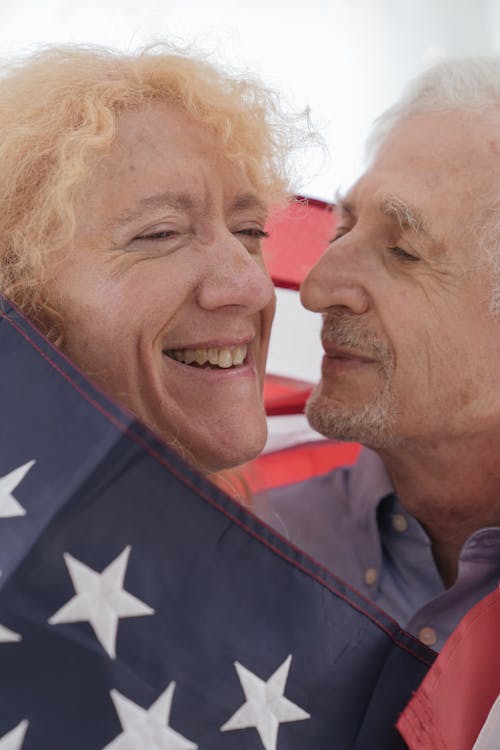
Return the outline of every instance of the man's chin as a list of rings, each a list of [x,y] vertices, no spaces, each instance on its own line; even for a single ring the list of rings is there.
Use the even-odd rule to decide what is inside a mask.
[[[306,415],[311,427],[321,434],[328,438],[348,442],[358,442],[375,449],[386,447],[394,442],[394,435],[392,431],[387,409],[380,403],[351,406],[341,403],[330,396],[326,396],[317,389],[312,394],[306,405]]]

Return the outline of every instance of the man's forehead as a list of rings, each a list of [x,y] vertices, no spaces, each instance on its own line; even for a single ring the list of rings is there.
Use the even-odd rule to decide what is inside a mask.
[[[380,144],[369,170],[378,174],[387,174],[392,179],[401,179],[405,185],[412,184],[432,193],[448,191],[454,194],[463,194],[469,184],[474,191],[491,183],[500,165],[500,119],[497,112],[481,112],[477,110],[457,109],[416,114],[407,118],[394,127]]]

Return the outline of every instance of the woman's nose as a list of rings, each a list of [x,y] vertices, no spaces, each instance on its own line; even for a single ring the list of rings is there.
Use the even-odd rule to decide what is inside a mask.
[[[238,306],[246,308],[250,312],[255,312],[261,310],[274,300],[274,287],[260,254],[250,252],[236,236],[227,232],[225,236],[214,240],[212,247],[207,248],[208,258],[208,267],[207,272],[201,282],[198,293],[198,302],[202,308],[209,310],[227,306]]]

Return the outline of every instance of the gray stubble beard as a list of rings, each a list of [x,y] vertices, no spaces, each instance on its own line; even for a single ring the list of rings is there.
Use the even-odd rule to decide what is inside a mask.
[[[323,337],[341,346],[347,347],[374,357],[377,361],[383,386],[382,391],[372,403],[366,403],[357,408],[353,407],[349,408],[333,397],[322,395],[320,382],[316,387],[306,405],[306,415],[311,426],[325,437],[342,441],[359,442],[376,450],[382,450],[400,445],[402,439],[393,432],[398,409],[391,395],[391,389],[394,366],[392,352],[388,346],[363,330],[359,320],[345,313],[328,314],[323,329]]]

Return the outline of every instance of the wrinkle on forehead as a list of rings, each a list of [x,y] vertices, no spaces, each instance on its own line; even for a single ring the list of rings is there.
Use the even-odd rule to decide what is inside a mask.
[[[135,207],[126,209],[110,219],[106,224],[105,230],[111,231],[140,219],[145,213],[160,210],[168,210],[192,212],[199,215],[209,213],[212,202],[208,195],[203,199],[196,197],[189,193],[169,190],[139,199]],[[264,219],[267,214],[267,205],[257,195],[251,192],[237,194],[230,202],[227,208],[228,213],[236,213],[255,209]]]

